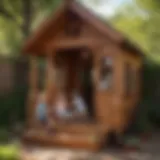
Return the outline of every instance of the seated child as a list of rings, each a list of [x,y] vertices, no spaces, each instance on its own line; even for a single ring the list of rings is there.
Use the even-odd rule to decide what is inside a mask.
[[[55,110],[56,108],[56,112],[58,119],[60,119],[63,120],[61,119],[65,120],[71,118],[72,114],[67,110],[67,101],[64,95],[62,94],[60,95],[59,96],[55,105],[56,106]]]
[[[86,112],[86,108],[85,103],[82,98],[79,94],[75,94],[72,96],[73,95],[69,96],[68,102],[64,95],[61,95],[58,100],[56,104],[56,110],[57,116],[60,118],[58,119],[65,120],[74,120],[79,119],[86,116],[87,115]]]
[[[87,106],[86,106],[85,102],[80,94],[75,92],[73,96],[73,102],[72,102],[75,108],[74,113],[77,117],[81,118],[82,117],[87,117],[87,109],[86,111]]]
[[[36,116],[39,121],[43,124],[46,124],[47,120],[47,107],[45,99],[45,97],[44,93],[39,96],[37,105],[36,110]]]

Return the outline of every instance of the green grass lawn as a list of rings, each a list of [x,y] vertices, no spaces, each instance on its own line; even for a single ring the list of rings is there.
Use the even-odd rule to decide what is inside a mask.
[[[0,145],[0,160],[18,160],[19,159],[18,156],[19,158],[18,153],[18,147],[14,145]]]
[[[18,155],[19,151],[18,147],[19,149],[18,145],[14,144],[10,144],[10,139],[9,141],[10,136],[8,131],[7,133],[7,130],[3,129],[0,129],[0,160],[18,160]]]

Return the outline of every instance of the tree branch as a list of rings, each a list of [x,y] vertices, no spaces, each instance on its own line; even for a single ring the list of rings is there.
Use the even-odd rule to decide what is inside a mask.
[[[0,6],[0,15],[1,15],[8,19],[12,20],[16,21],[15,20],[14,16],[10,14],[7,10],[4,9],[4,7]]]
[[[32,10],[33,12],[32,7],[32,0],[26,0],[28,1],[24,0],[22,1],[23,3],[23,14],[22,12],[23,16],[23,18],[24,22],[23,20],[22,30],[24,35],[24,38],[27,38],[30,32],[32,19]]]

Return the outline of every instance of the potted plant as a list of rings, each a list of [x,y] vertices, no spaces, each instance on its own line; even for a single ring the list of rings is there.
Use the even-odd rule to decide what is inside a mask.
[[[136,151],[140,149],[140,142],[139,138],[133,137],[134,136],[130,136],[126,138],[125,138],[124,142],[124,146],[125,150],[130,151]]]

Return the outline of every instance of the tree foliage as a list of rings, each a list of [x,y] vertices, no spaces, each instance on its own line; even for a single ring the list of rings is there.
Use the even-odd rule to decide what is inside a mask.
[[[158,63],[160,60],[160,44],[159,46],[160,38],[160,29],[159,31],[160,23],[160,2],[157,0],[158,1],[146,0],[142,1],[140,0],[136,0],[131,3],[127,3],[126,5],[119,9],[119,10],[115,15],[112,20],[112,23],[121,31],[129,37],[134,41],[141,46],[141,47],[145,52],[147,56],[153,60],[156,60]]]
[[[159,97],[160,91],[160,87],[159,83],[160,79],[160,44],[159,46],[160,40],[160,29],[159,31],[160,23],[160,0],[134,0],[134,1],[127,3],[121,7],[111,19],[111,23],[119,30],[122,32],[133,41],[140,45],[144,52],[146,56],[144,61],[143,76],[143,96],[140,104],[138,113],[136,118],[137,120],[136,126],[137,125],[139,129],[143,130],[150,125],[151,120],[155,124],[160,122],[160,111],[159,107],[160,103]]]
[[[142,10],[143,8],[146,12],[150,13],[152,12],[156,12],[160,13],[160,1],[158,0],[153,0],[155,1],[151,0],[142,0],[144,1],[139,0],[135,0],[139,6],[139,8],[140,6]]]
[[[1,0],[0,3],[0,39],[2,42],[1,53],[5,52],[9,53],[14,54],[18,53],[22,42],[28,36],[32,29],[33,23],[39,17],[45,12],[49,12],[55,9],[57,6],[61,1],[61,0],[13,0]]]
[[[160,1],[158,0],[143,0],[145,1],[136,0],[137,4],[145,14],[146,15],[146,19],[145,30],[148,38],[149,50],[152,55],[153,58],[156,57],[156,59],[160,60],[160,44],[159,46],[160,38],[160,29],[159,31],[160,23]]]

